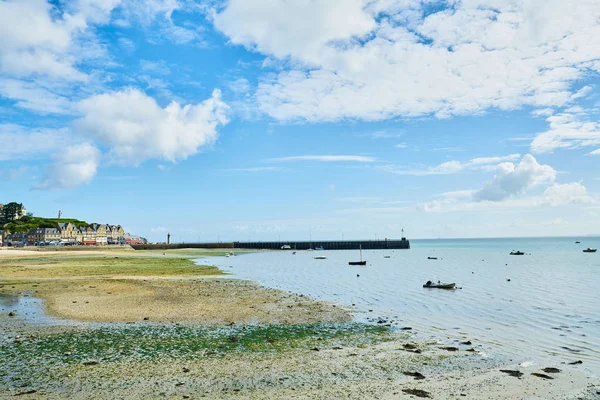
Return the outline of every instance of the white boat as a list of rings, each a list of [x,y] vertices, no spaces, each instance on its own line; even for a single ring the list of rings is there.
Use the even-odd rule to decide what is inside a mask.
[[[291,246],[289,245],[285,245],[281,246],[282,251],[283,250],[287,250],[291,249]]]

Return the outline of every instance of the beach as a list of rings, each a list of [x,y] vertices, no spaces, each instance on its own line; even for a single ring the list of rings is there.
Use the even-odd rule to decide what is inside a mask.
[[[217,252],[182,251],[170,252],[95,251],[73,252],[31,252],[23,250],[1,250],[0,255],[0,322],[0,396],[27,398],[140,398],[198,398],[399,399],[420,397],[482,399],[592,399],[600,397],[598,378],[582,372],[581,364],[521,364],[501,355],[487,354],[487,345],[469,337],[458,339],[417,337],[414,327],[408,326],[391,317],[367,324],[353,320],[353,310],[343,304],[320,300],[291,291],[269,288],[248,280],[235,279],[226,268],[199,265],[191,259],[222,254]],[[516,377],[500,370],[518,371],[521,375]],[[236,262],[243,262],[244,257],[235,257]],[[32,304],[43,308],[34,311]]]

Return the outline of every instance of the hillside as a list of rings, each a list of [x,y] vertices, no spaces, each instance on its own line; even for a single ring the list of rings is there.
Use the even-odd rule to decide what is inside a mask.
[[[10,231],[12,233],[25,233],[34,228],[56,228],[58,223],[73,223],[76,227],[89,226],[87,222],[74,219],[40,218],[42,217],[24,216],[24,217],[4,225],[2,229]]]

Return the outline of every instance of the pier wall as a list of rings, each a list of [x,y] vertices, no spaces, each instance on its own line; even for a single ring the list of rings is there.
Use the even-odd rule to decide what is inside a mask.
[[[159,244],[131,245],[135,250],[166,249],[201,248],[248,249],[281,250],[282,247],[286,245],[290,246],[292,250],[308,250],[309,248],[316,249],[321,247],[325,250],[357,250],[360,248],[367,250],[406,249],[410,249],[410,242],[404,238],[399,240],[379,240],[357,241],[352,240],[342,241],[288,241],[266,242],[245,242],[213,243],[192,243],[170,244]]]

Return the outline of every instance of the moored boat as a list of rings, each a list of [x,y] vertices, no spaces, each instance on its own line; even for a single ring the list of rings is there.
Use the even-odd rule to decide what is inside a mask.
[[[360,246],[360,261],[351,261],[350,260],[349,265],[366,265],[366,260],[363,260],[362,257],[362,246]]]
[[[519,251],[513,251],[515,250],[511,251],[510,255],[523,255],[526,253]]]
[[[598,250],[594,248],[586,248],[588,249],[584,249],[583,252],[590,253],[594,253]]]
[[[435,257],[429,257],[426,259],[431,260],[436,260],[439,258]]]
[[[423,288],[430,288],[449,289],[454,289],[456,285],[456,283],[443,283],[439,281],[437,283],[431,282],[433,281],[428,281],[427,283],[423,285]]]

